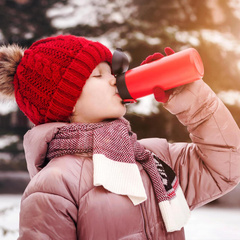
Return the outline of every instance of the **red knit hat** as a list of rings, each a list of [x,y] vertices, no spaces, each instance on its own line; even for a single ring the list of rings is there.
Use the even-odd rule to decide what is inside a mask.
[[[48,122],[61,121],[69,121],[69,116],[72,114],[73,108],[82,91],[83,86],[95,67],[100,63],[104,61],[111,64],[112,59],[112,55],[108,48],[98,42],[93,42],[82,37],[78,37],[70,35],[62,36],[51,37],[37,41],[25,52],[18,66],[14,79],[15,98],[19,107],[33,123],[37,125]]]

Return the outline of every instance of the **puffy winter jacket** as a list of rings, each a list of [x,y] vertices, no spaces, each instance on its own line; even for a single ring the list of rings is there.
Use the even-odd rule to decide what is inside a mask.
[[[19,240],[43,240],[47,239],[62,240],[114,240],[118,239],[125,240],[149,239],[156,240],[184,240],[184,230],[167,233],[157,204],[150,180],[140,164],[138,164],[148,199],[140,205],[134,206],[128,197],[119,195],[109,192],[102,187],[93,185],[93,164],[91,154],[69,155],[55,158],[42,168],[48,144],[60,127],[66,123],[49,123],[35,127],[25,135],[24,144],[27,162],[31,180],[22,197],[20,217],[20,231]],[[139,140],[142,144],[166,162],[175,170],[188,203],[191,209],[198,207],[221,196],[229,191],[238,184],[240,177],[240,135],[239,128],[226,108],[206,84],[201,80],[185,86],[180,92],[173,95],[165,106],[171,113],[176,115],[181,123],[187,126],[193,143],[169,143],[164,139],[156,138]]]

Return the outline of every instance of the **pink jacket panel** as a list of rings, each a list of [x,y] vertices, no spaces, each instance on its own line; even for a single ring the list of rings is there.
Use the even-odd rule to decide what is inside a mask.
[[[23,196],[21,205],[20,222],[20,234],[19,239],[74,239],[88,240],[117,239],[141,239],[180,240],[184,239],[184,231],[170,233],[166,232],[155,198],[150,180],[140,164],[138,164],[148,199],[143,203],[135,207],[127,197],[114,194],[101,187],[93,187],[93,171],[92,156],[85,154],[59,157],[54,159],[45,167],[41,169],[41,165],[44,160],[47,148],[47,144],[52,138],[58,129],[64,123],[49,123],[32,129],[25,136],[24,144],[29,171],[32,179]],[[191,209],[198,207],[211,201],[229,191],[238,184],[240,177],[240,135],[239,129],[229,112],[208,86],[201,81],[197,81],[184,87],[181,91],[173,95],[165,107],[177,117],[187,127],[193,143],[169,143],[164,139],[155,138],[149,139],[144,139],[140,141],[145,147],[151,150],[172,167],[178,176],[182,188]]]

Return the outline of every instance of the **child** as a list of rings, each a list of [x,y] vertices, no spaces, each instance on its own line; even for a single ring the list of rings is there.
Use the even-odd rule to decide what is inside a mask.
[[[1,46],[0,51],[0,91],[3,95],[14,96],[19,107],[35,125],[24,137],[24,146],[28,169],[31,180],[23,195],[21,203],[19,240],[38,239],[72,240],[77,239],[85,240],[146,239],[184,239],[184,226],[189,216],[189,210],[203,205],[219,197],[233,189],[238,184],[240,177],[240,134],[239,129],[229,112],[208,86],[201,79],[174,90],[164,105],[172,114],[176,115],[180,122],[188,128],[193,143],[168,143],[165,139],[155,138],[137,141],[136,135],[131,131],[128,121],[123,118],[126,109],[117,91],[115,78],[112,74],[111,66],[112,54],[104,45],[79,37],[69,35],[45,38],[36,42],[26,51],[17,46]]]

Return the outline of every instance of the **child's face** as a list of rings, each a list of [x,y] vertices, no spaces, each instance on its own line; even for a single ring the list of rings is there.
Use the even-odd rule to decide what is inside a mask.
[[[116,79],[111,73],[111,68],[106,62],[102,62],[95,68],[90,76],[86,81],[81,94],[76,104],[71,118],[71,122],[90,123],[99,122],[107,119],[118,118],[123,116],[126,112],[126,107],[122,104],[122,100],[117,92],[116,83]]]

